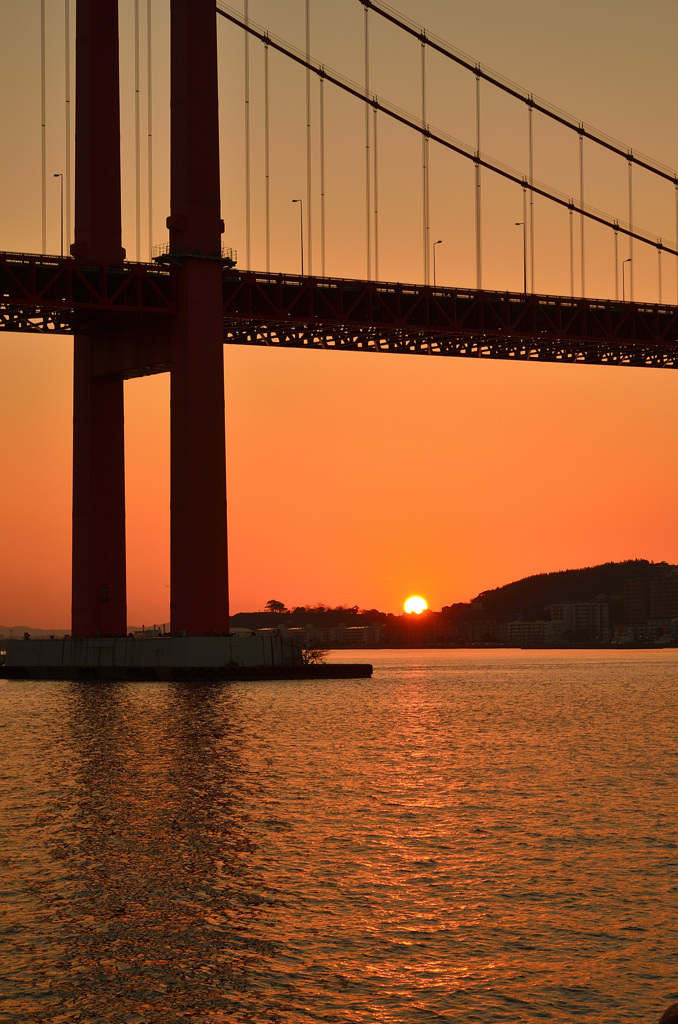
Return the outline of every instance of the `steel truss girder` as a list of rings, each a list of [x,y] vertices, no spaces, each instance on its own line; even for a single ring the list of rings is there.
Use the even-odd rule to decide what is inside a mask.
[[[645,344],[586,343],[577,345],[548,339],[465,336],[431,335],[416,331],[388,332],[367,328],[361,330],[320,328],[317,324],[264,323],[253,321],[225,324],[224,339],[226,343],[276,347],[392,353],[475,358],[641,367],[678,369],[678,345],[661,349]]]
[[[236,343],[438,355],[671,368],[678,368],[678,307],[513,293],[425,287],[346,280],[230,272],[224,274],[225,342]]]
[[[224,341],[230,343],[361,351],[668,368],[678,368],[678,307],[661,305],[419,286],[226,270],[223,277]],[[65,334],[95,333],[160,324],[159,316],[175,313],[175,274],[172,266],[9,253],[0,253],[0,331]],[[165,358],[136,367],[125,361],[124,374],[156,372],[167,367]]]
[[[24,332],[73,333],[113,327],[117,328],[146,317],[174,312],[174,276],[168,268],[150,264],[11,253],[0,253],[0,330]]]

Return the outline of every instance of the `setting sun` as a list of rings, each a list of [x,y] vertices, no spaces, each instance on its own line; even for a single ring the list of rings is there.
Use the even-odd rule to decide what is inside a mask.
[[[420,614],[428,608],[427,601],[420,596],[412,596],[405,601],[404,606],[405,611],[408,613]]]

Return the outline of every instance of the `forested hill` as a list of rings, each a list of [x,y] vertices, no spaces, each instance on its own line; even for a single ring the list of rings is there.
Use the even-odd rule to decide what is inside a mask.
[[[525,619],[539,618],[548,605],[564,602],[584,602],[594,600],[599,594],[611,599],[615,595],[621,595],[625,580],[657,578],[678,570],[678,566],[663,562],[655,563],[642,559],[612,562],[590,567],[531,576],[495,589],[483,592],[470,604],[456,604],[443,609],[443,613],[455,618],[467,618],[471,612],[476,617],[501,621],[509,621],[519,616]]]
[[[661,577],[678,570],[678,566],[664,562],[653,563],[643,559],[611,562],[591,567],[535,575],[480,594],[472,601],[443,607],[442,613],[429,613],[459,622],[477,620],[512,621],[519,618],[530,620],[550,617],[549,606],[563,602],[585,602],[594,600],[601,595],[610,602],[610,622],[622,621],[622,597],[624,582],[630,579]],[[374,609],[340,606],[334,608],[322,605],[296,607],[289,609],[280,601],[268,601],[266,611],[234,614],[230,625],[253,629],[313,625],[325,628],[341,624],[353,626],[410,617],[405,615],[397,616]]]

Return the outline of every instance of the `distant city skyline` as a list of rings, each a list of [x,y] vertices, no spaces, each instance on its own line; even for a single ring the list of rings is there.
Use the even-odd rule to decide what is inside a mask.
[[[247,349],[225,347],[231,604],[234,611],[263,606],[273,592],[296,604],[324,601],[399,611],[406,596],[420,592],[433,608],[538,572],[636,557],[678,561],[675,515],[677,487],[669,468],[677,437],[674,376],[660,371],[498,363]],[[397,10],[509,79],[670,167],[678,167],[678,140],[665,129],[675,116],[672,43],[678,28],[678,9],[665,2],[571,2],[556,8],[539,1],[465,3],[400,0]],[[68,624],[70,607],[71,339],[4,335],[0,340],[2,464],[0,621]],[[162,375],[126,384],[129,581],[128,620],[139,623],[168,620],[168,380]],[[11,43],[1,69],[6,94],[16,97],[2,112],[5,139],[0,168],[8,197],[0,214],[0,248],[16,251],[40,251],[39,4],[35,1],[0,10],[0,31]],[[306,194],[304,78],[270,55],[271,84],[276,98],[272,135],[273,269],[298,272],[300,216],[290,200]],[[360,184],[362,112],[331,98],[328,86],[328,273],[363,277],[365,267]],[[380,276],[386,280],[421,281],[421,150],[380,124],[381,223]],[[437,284],[469,286],[474,278],[472,170],[432,155],[431,240],[442,239],[436,257]],[[226,241],[245,259],[242,75],[243,40],[232,28],[220,24],[222,92],[222,204]],[[484,180],[484,284],[520,291],[523,280],[522,196]],[[63,5],[48,5],[48,251],[60,252],[60,180],[64,168],[62,55]],[[312,41],[321,60],[361,82],[363,6],[355,0],[311,0]],[[402,48],[393,62],[393,37],[370,19],[374,87],[407,109],[419,110],[418,42]],[[167,189],[166,20],[157,15],[154,38],[154,242],[166,240]],[[135,257],[132,4],[121,4],[125,246]],[[262,50],[251,44],[253,168],[252,265],[263,270]],[[430,119],[454,133],[473,132],[473,81],[454,90],[431,58]],[[484,93],[483,147],[509,161],[523,156],[527,121]],[[270,0],[249,0],[249,17],[304,49],[304,0],[281,7]],[[660,233],[675,215],[672,196],[649,189],[640,173],[634,181],[637,223]],[[557,261],[548,234],[538,236],[536,288],[568,294],[567,259]],[[610,296],[612,241],[588,231],[587,280]],[[536,177],[548,178],[560,151],[546,126],[536,121]],[[314,271],[319,273],[318,93],[314,82]],[[637,294],[656,299],[656,266],[635,253]],[[664,258],[665,296],[675,300],[675,260]],[[591,179],[589,202],[604,206],[607,199]],[[298,112],[289,128],[277,121],[285,105]],[[538,231],[551,223],[538,207]],[[576,139],[568,159],[576,173]],[[337,199],[343,175],[348,198]]]

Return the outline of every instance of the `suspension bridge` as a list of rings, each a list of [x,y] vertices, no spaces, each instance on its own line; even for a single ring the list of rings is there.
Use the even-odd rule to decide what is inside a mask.
[[[69,255],[0,253],[0,330],[75,335],[73,635],[124,635],[126,623],[122,381],[169,370],[172,377],[172,631],[194,635],[228,632],[228,604],[221,343],[675,369],[678,355],[678,308],[663,302],[665,262],[678,255],[677,240],[646,230],[634,222],[634,175],[640,171],[678,196],[676,173],[578,121],[491,72],[377,0],[355,0],[363,9],[364,80],[357,83],[311,55],[310,3],[306,0],[306,48],[301,50],[250,21],[219,0],[172,0],[172,151],[169,243],[159,246],[154,260],[126,260],[121,244],[117,0],[77,0],[78,63],[76,68],[75,225]],[[271,269],[270,122],[269,56],[271,52],[301,68],[306,76],[306,194],[299,199],[301,274]],[[319,243],[321,272],[326,264],[326,92],[332,88],[351,98],[364,121],[364,278],[358,279],[314,274],[313,242]],[[246,252],[236,263],[220,240],[216,21],[242,33],[246,48],[245,76]],[[380,135],[390,122],[410,133],[421,153],[421,284],[380,280]],[[435,245],[431,230],[431,165],[433,149],[450,153],[471,168],[476,287],[442,285],[436,280]],[[517,189],[522,206],[523,290],[497,290],[483,288],[483,183],[495,175]],[[370,88],[370,31],[382,20],[418,47],[421,76],[417,110],[404,110]],[[469,73],[475,93],[475,138],[463,143],[428,121],[427,61],[432,53]],[[264,61],[264,270],[251,270],[251,187],[249,57],[252,46],[261,47]],[[481,146],[482,97],[484,89],[497,89],[523,107],[529,128],[525,167],[515,169],[489,155]],[[535,200],[561,211],[568,227],[569,295],[535,293]],[[534,119],[538,114],[572,135],[578,148],[578,191],[572,195],[538,181],[534,174]],[[624,215],[597,210],[585,202],[586,152],[596,146],[622,163],[628,184]],[[588,225],[609,231],[614,298],[590,298],[586,293],[586,242]],[[657,256],[657,301],[639,301],[634,296],[634,262],[642,246]],[[136,254],[140,257],[140,46],[137,38],[135,67],[137,202]],[[43,246],[46,250],[46,190],[43,75]],[[66,224],[61,233],[70,241],[70,170],[66,170]],[[149,209],[153,159],[148,148]],[[149,2],[147,40],[151,37]]]

